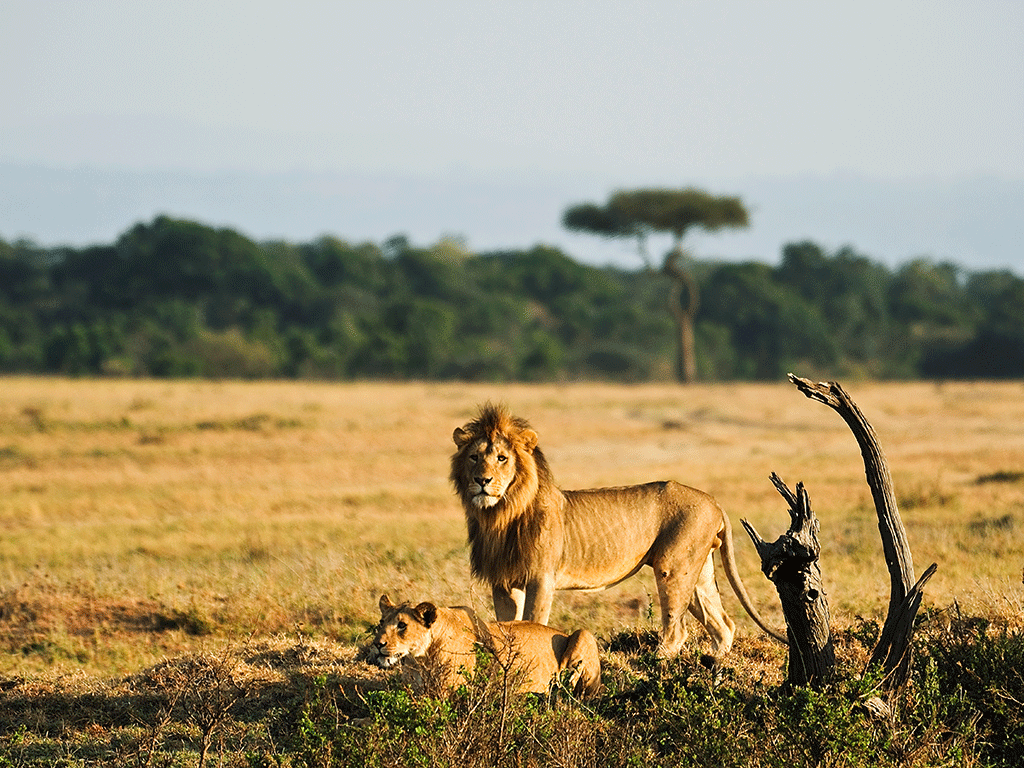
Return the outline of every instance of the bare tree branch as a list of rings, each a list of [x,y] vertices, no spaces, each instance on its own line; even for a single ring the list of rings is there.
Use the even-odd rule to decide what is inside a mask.
[[[828,405],[840,415],[851,429],[860,446],[868,484],[874,501],[885,560],[890,574],[891,590],[887,616],[878,642],[872,656],[872,663],[881,663],[887,675],[887,685],[901,687],[909,673],[910,656],[909,651],[914,622],[923,594],[923,587],[937,568],[934,563],[916,584],[912,556],[897,504],[891,475],[885,458],[873,429],[855,403],[837,382],[814,383],[791,374],[789,378],[796,387],[808,397]]]

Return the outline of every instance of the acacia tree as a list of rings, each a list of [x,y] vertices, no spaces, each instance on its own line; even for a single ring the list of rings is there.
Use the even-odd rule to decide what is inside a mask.
[[[673,234],[673,246],[664,259],[661,271],[672,280],[669,307],[678,328],[678,379],[686,384],[696,379],[694,321],[699,305],[699,290],[697,282],[687,264],[688,257],[682,246],[683,237],[691,227],[698,227],[706,231],[716,231],[726,227],[746,227],[749,223],[747,211],[739,197],[715,196],[698,189],[688,188],[683,190],[647,189],[614,192],[604,206],[588,203],[572,206],[564,212],[562,222],[567,229],[616,238],[636,238],[638,251],[646,267],[651,267],[646,247],[646,239],[651,233],[661,232]]]

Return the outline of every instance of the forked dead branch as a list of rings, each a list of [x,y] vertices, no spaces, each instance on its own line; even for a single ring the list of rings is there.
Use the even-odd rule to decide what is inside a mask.
[[[844,419],[860,445],[868,484],[874,501],[885,559],[890,576],[891,590],[886,620],[871,658],[871,665],[881,664],[886,685],[890,689],[901,687],[909,677],[911,658],[910,648],[916,615],[921,603],[924,586],[938,568],[934,562],[916,582],[912,555],[897,505],[891,474],[874,431],[854,401],[838,382],[816,383],[790,374],[791,382],[808,397],[828,405]],[[772,481],[790,505],[792,524],[788,532],[773,544],[767,544],[746,521],[742,521],[762,560],[762,569],[777,586],[786,616],[790,641],[789,683],[800,685],[824,681],[832,674],[834,659],[828,628],[828,608],[821,585],[817,539],[818,521],[814,518],[806,492],[800,484],[795,495],[773,474]]]
[[[754,543],[762,563],[762,570],[778,589],[786,621],[789,643],[788,682],[793,685],[819,685],[828,681],[834,674],[835,658],[830,629],[828,603],[818,562],[820,547],[817,537],[819,522],[812,511],[807,493],[802,483],[798,483],[795,495],[774,472],[770,479],[789,505],[791,522],[788,532],[773,543],[765,542],[747,520],[740,520]]]

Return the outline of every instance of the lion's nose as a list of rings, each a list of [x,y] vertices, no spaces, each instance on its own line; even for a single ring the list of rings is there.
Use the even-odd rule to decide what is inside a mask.
[[[483,489],[491,482],[493,478],[489,477],[476,477],[475,482]]]

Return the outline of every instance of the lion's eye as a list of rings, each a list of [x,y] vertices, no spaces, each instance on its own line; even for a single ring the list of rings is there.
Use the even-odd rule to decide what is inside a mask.
[[[505,455],[498,455],[497,459],[499,463],[505,463],[508,459],[509,458]]]
[[[404,632],[407,627],[407,625],[405,622],[399,621],[396,626],[397,626],[398,630]]]
[[[470,462],[475,464],[476,463],[477,463],[479,458],[477,454],[471,454],[469,457]]]

